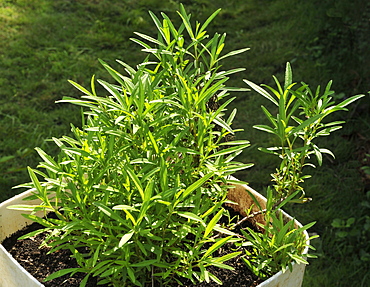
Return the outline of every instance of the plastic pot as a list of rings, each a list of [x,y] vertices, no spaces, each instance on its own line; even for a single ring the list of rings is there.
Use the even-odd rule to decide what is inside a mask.
[[[44,286],[30,274],[8,253],[2,245],[0,245],[0,286],[7,287],[18,287],[22,286],[33,287],[37,287]],[[20,215],[25,211],[10,210],[6,208],[11,205],[22,204],[37,204],[37,201],[24,201],[23,199],[31,195],[30,191],[26,191],[0,204],[0,243],[9,236],[26,226],[33,223]],[[288,270],[284,273],[281,271],[257,286],[258,287],[301,287],[305,268],[305,264],[294,264],[292,272]],[[263,196],[249,187],[250,186],[240,185],[230,191],[228,197],[231,200],[239,204],[233,208],[242,213],[250,206],[253,202],[249,194],[245,189],[249,190],[259,202],[262,207],[264,207],[266,200]],[[283,212],[284,216],[290,220],[292,217]],[[296,226],[301,226],[300,222],[296,221]],[[305,233],[308,242],[308,235],[306,231]],[[309,251],[306,249],[304,253],[305,254]]]

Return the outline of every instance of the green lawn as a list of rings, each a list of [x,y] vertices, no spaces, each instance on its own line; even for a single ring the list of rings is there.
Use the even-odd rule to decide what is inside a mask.
[[[179,1],[139,0],[82,0],[78,1],[62,0],[0,0],[0,111],[0,202],[20,191],[10,187],[29,181],[26,171],[27,165],[36,167],[38,160],[33,147],[40,146],[52,154],[58,151],[47,139],[69,133],[70,123],[78,125],[80,121],[80,112],[76,107],[53,103],[65,96],[77,96],[81,95],[66,81],[70,79],[88,87],[92,74],[99,78],[109,79],[98,62],[100,58],[118,68],[114,61],[120,59],[131,65],[137,64],[145,57],[136,44],[129,40],[135,30],[150,35],[155,28],[146,10],[159,14],[163,10],[177,22],[176,12]],[[243,78],[259,83],[272,84],[271,74],[282,78],[286,61],[292,62],[294,81],[305,81],[313,86],[334,80],[335,97],[340,98],[360,93],[367,93],[370,89],[370,57],[368,52],[370,25],[370,4],[357,0],[334,1],[254,0],[236,1],[206,0],[182,1],[195,18],[202,21],[218,8],[223,9],[210,28],[211,32],[227,33],[225,51],[247,47],[251,50],[223,64],[228,68],[245,67],[246,71],[230,79],[231,85],[246,87],[242,82]],[[369,258],[370,219],[366,217],[369,213],[370,198],[366,198],[367,187],[360,169],[370,150],[369,96],[351,107],[351,112],[341,115],[347,122],[345,128],[329,139],[323,139],[322,145],[334,151],[337,159],[325,158],[323,167],[308,171],[315,176],[306,182],[308,195],[314,198],[312,203],[291,207],[289,211],[303,222],[318,221],[312,230],[322,237],[312,242],[317,248],[318,259],[313,259],[307,269],[304,286],[366,286],[370,276],[366,268]],[[242,161],[255,163],[255,167],[238,175],[256,189],[263,191],[270,182],[270,173],[274,171],[274,159],[257,151],[257,146],[268,145],[271,139],[251,127],[265,121],[259,106],[267,102],[253,92],[236,94],[237,98],[234,105],[239,111],[234,125],[244,129],[242,137],[251,141],[252,147],[240,157]],[[337,229],[332,226],[333,220],[346,220],[353,217],[355,222]]]

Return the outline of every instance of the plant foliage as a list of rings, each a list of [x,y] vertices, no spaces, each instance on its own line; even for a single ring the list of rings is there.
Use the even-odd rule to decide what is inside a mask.
[[[231,126],[236,110],[226,117],[224,111],[234,98],[228,98],[227,75],[243,70],[221,71],[220,60],[248,50],[244,48],[221,56],[224,45],[225,35],[216,34],[210,38],[205,29],[219,11],[214,12],[203,24],[196,22],[194,28],[184,7],[180,6],[179,16],[182,20],[181,27],[175,28],[167,15],[163,13],[161,21],[154,13],[150,14],[158,30],[158,39],[136,32],[139,38],[131,39],[143,47],[143,51],[149,54],[145,61],[135,68],[118,61],[126,74],[122,74],[101,60],[102,65],[115,80],[114,84],[101,80],[97,80],[108,95],[98,96],[95,88],[96,80],[92,78],[90,91],[75,82],[70,83],[84,94],[81,98],[64,97],[61,101],[85,108],[83,128],[72,126],[73,137],[52,138],[61,151],[56,159],[37,148],[38,153],[42,159],[38,169],[28,169],[32,182],[24,185],[33,191],[33,197],[43,201],[39,206],[13,206],[13,208],[37,211],[54,212],[58,218],[39,218],[32,214],[24,216],[42,224],[45,228],[36,232],[47,232],[45,243],[52,247],[52,252],[62,249],[70,249],[80,267],[58,271],[46,279],[48,280],[69,273],[83,272],[87,274],[80,286],[85,285],[90,276],[98,276],[100,284],[108,283],[121,287],[123,282],[131,286],[143,286],[149,282],[159,282],[165,286],[170,281],[184,277],[194,282],[211,280],[220,283],[219,279],[206,269],[211,265],[231,269],[224,262],[241,253],[237,252],[221,257],[213,256],[214,252],[228,242],[235,241],[232,232],[220,228],[218,221],[225,212],[222,206],[225,201],[228,187],[227,176],[237,171],[252,166],[234,161],[235,157],[250,144],[246,141],[225,141],[236,132]],[[220,231],[227,233],[226,237],[215,237]],[[221,104],[217,104],[221,98],[225,101]]]
[[[24,185],[33,191],[32,199],[38,198],[42,203],[36,206],[19,205],[11,208],[32,211],[44,211],[45,218],[38,217],[32,213],[23,215],[46,227],[23,237],[29,237],[41,232],[48,233],[44,243],[52,247],[51,252],[69,248],[80,267],[62,270],[50,275],[46,280],[78,272],[86,273],[80,286],[85,286],[91,276],[98,277],[101,284],[136,286],[157,285],[165,286],[174,281],[182,284],[183,277],[194,283],[201,281],[223,283],[207,268],[213,266],[233,270],[225,262],[239,255],[251,270],[262,279],[281,271],[292,270],[293,262],[307,264],[306,257],[308,246],[307,231],[315,222],[298,227],[294,219],[287,220],[280,209],[289,202],[306,201],[301,183],[308,177],[302,172],[308,158],[314,154],[321,166],[323,152],[333,155],[329,150],[318,147],[314,142],[315,138],[328,135],[341,127],[343,120],[324,124],[323,119],[334,112],[346,110],[346,106],[363,96],[354,96],[336,105],[332,100],[331,81],[321,96],[319,86],[314,93],[304,82],[299,86],[293,82],[290,64],[286,66],[285,80],[283,85],[274,77],[277,88],[266,86],[266,90],[247,80],[249,86],[273,103],[279,111],[275,117],[267,108],[261,107],[271,125],[259,125],[254,127],[275,135],[279,141],[279,146],[261,150],[279,156],[282,163],[273,176],[274,190],[268,188],[266,208],[247,215],[242,221],[259,214],[263,214],[264,224],[258,223],[260,230],[242,229],[242,235],[236,235],[233,231],[237,225],[223,226],[219,222],[223,215],[229,216],[224,208],[228,190],[235,181],[229,180],[229,175],[252,166],[234,160],[250,144],[247,140],[235,140],[234,134],[239,131],[232,128],[237,109],[226,115],[227,106],[235,99],[228,97],[230,91],[245,91],[245,89],[226,87],[228,76],[245,69],[221,70],[221,60],[245,52],[248,48],[240,49],[223,54],[226,35],[215,33],[211,38],[206,29],[220,11],[216,11],[202,23],[191,21],[191,15],[180,5],[180,25],[177,29],[164,12],[161,19],[149,12],[158,33],[157,38],[136,32],[137,37],[130,40],[140,45],[148,57],[135,68],[118,60],[123,73],[100,59],[101,64],[116,82],[112,83],[92,77],[90,90],[73,81],[69,82],[84,95],[79,98],[65,97],[59,102],[77,105],[84,109],[82,128],[72,126],[73,137],[52,138],[61,151],[55,159],[39,148],[35,149],[43,160],[37,169],[27,168],[32,182]],[[228,243],[235,243],[235,252],[218,257],[215,252]],[[106,95],[99,97],[96,82],[102,87]],[[50,217],[46,212],[53,212],[57,218]]]
[[[326,124],[323,120],[335,112],[342,111],[347,111],[346,106],[365,96],[359,95],[353,96],[345,100],[338,104],[335,103],[332,96],[335,92],[331,90],[331,80],[327,85],[321,95],[320,85],[314,91],[306,84],[302,82],[301,85],[293,82],[293,78],[291,66],[287,62],[284,82],[282,85],[275,76],[276,89],[266,85],[263,85],[267,90],[247,80],[244,80],[251,88],[266,98],[276,106],[277,110],[276,116],[275,114],[262,105],[262,109],[269,121],[271,125],[256,125],[255,128],[274,135],[278,140],[279,145],[275,147],[265,148],[260,148],[260,150],[277,156],[281,159],[281,163],[275,174],[272,174],[277,200],[282,200],[299,190],[301,195],[298,201],[306,201],[304,189],[301,184],[310,176],[302,174],[305,166],[315,166],[306,162],[311,156],[315,156],[319,165],[322,165],[323,154],[328,154],[334,157],[334,154],[329,150],[325,148],[319,148],[316,144],[316,138],[329,135],[333,132],[341,128],[345,121],[332,121]]]
[[[265,89],[248,80],[244,80],[252,89],[272,102],[276,111],[276,115],[270,110],[262,106],[263,111],[271,125],[256,125],[255,128],[274,135],[278,140],[278,146],[267,148],[260,148],[261,151],[272,154],[279,157],[281,161],[280,165],[272,176],[274,192],[268,187],[267,194],[267,206],[264,213],[266,224],[260,225],[264,232],[258,233],[250,229],[243,233],[253,247],[251,251],[246,251],[246,256],[242,259],[254,273],[263,278],[273,275],[280,270],[284,271],[287,269],[292,270],[292,262],[308,264],[306,259],[302,257],[306,248],[315,249],[311,246],[306,244],[306,238],[303,232],[315,224],[315,221],[297,229],[294,225],[294,220],[285,222],[281,212],[276,212],[287,203],[306,202],[305,193],[302,184],[309,175],[303,174],[303,169],[306,165],[316,167],[312,163],[306,162],[311,156],[315,156],[319,165],[322,165],[322,154],[326,153],[334,157],[331,151],[317,146],[315,139],[321,136],[326,136],[341,128],[344,121],[333,121],[325,124],[324,119],[338,111],[348,111],[345,107],[365,95],[357,95],[349,98],[336,105],[331,96],[334,92],[330,90],[331,86],[331,80],[321,95],[320,86],[313,92],[307,84],[303,83],[297,87],[297,83],[293,83],[291,66],[287,62],[284,84],[280,83],[277,78],[273,77],[276,84],[276,89],[266,85],[262,85]],[[307,240],[314,239],[319,236],[313,236]],[[299,198],[295,197],[300,194]]]

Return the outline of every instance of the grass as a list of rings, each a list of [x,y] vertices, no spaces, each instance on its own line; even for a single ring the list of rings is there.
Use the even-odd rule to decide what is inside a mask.
[[[20,191],[11,189],[15,185],[28,181],[26,166],[36,167],[38,159],[33,149],[39,145],[50,153],[57,152],[53,144],[45,139],[68,134],[71,122],[77,126],[80,122],[79,110],[74,107],[53,103],[64,96],[80,96],[67,82],[69,78],[87,87],[93,73],[98,78],[107,78],[98,61],[98,57],[115,66],[114,59],[120,59],[134,66],[144,58],[137,45],[128,40],[136,30],[150,35],[153,28],[147,9],[157,13],[164,11],[176,21],[177,1],[141,0],[137,1],[93,0],[70,1],[66,0],[0,0],[0,134],[0,202]],[[370,5],[359,0],[349,1],[297,1],[291,0],[245,1],[197,0],[182,2],[200,22],[218,8],[223,8],[210,30],[227,33],[227,50],[250,47],[250,51],[225,64],[225,68],[246,67],[246,71],[230,80],[232,85],[243,86],[242,79],[246,78],[257,83],[272,84],[272,73],[281,79],[287,60],[292,63],[295,81],[303,80],[314,86],[319,84],[324,85],[333,78],[337,98],[369,91],[370,58],[367,52],[370,14]],[[367,188],[359,171],[365,154],[369,152],[369,98],[361,100],[353,112],[342,115],[348,121],[343,130],[330,139],[323,139],[322,145],[332,150],[336,156],[336,160],[325,158],[323,167],[310,171],[315,176],[307,181],[307,194],[315,199],[311,203],[291,207],[289,211],[303,222],[318,221],[312,230],[322,237],[312,242],[317,248],[318,259],[313,259],[307,269],[303,286],[364,286],[370,274],[366,267],[366,262],[360,259],[361,248],[351,248],[358,240],[369,241],[369,231],[363,235],[349,235],[340,239],[331,224],[336,219],[356,218],[355,231],[366,227],[361,222],[368,211],[364,206]],[[255,163],[255,167],[237,175],[262,192],[270,182],[270,175],[274,170],[274,159],[257,151],[257,146],[269,144],[270,139],[251,127],[266,121],[258,107],[267,101],[253,93],[238,94],[234,105],[239,111],[235,125],[245,130],[240,137],[250,140],[253,146],[242,155],[242,161]]]

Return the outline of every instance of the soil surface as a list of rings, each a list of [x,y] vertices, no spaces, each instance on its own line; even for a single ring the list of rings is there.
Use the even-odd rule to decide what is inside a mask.
[[[35,230],[39,229],[44,227],[36,223],[33,223],[5,240],[2,244],[21,265],[32,275],[39,281],[43,283],[46,287],[71,287],[78,286],[86,274],[77,273],[71,277],[69,274],[52,280],[47,282],[42,282],[47,276],[57,271],[62,269],[78,267],[76,260],[72,258],[69,250],[62,250],[49,254],[46,253],[51,249],[47,247],[39,247],[45,237],[43,233],[31,238],[22,240],[16,240],[21,236]],[[223,282],[222,286],[231,287],[251,287],[256,286],[261,282],[246,266],[241,260],[237,257],[226,262],[226,264],[235,268],[234,271],[213,267],[206,268]],[[200,287],[221,286],[214,282],[193,284],[184,280],[182,286],[189,287]],[[213,254],[216,256],[221,256],[233,251],[225,245],[222,249],[219,254]],[[86,286],[90,287],[95,286],[109,286],[107,285],[97,285],[97,279],[93,277]],[[177,283],[166,287],[180,287]]]

